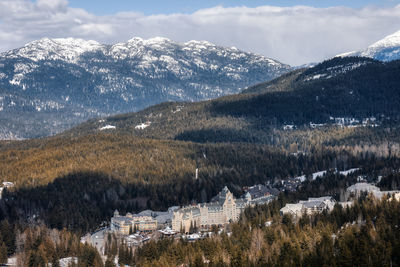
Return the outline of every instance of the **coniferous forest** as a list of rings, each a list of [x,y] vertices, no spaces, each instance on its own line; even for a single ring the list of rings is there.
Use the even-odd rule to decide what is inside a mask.
[[[189,266],[399,266],[400,260],[398,251],[400,247],[399,215],[400,203],[395,200],[384,199],[377,202],[366,196],[356,202],[353,207],[344,209],[337,205],[331,213],[324,213],[313,216],[303,215],[297,223],[293,223],[292,218],[278,215],[280,203],[273,203],[267,206],[260,206],[246,210],[239,223],[230,225],[232,233],[230,236],[224,235],[209,238],[193,243],[182,240],[174,243],[167,239],[149,243],[139,249],[132,261],[141,266],[163,266],[183,264]],[[267,219],[272,221],[271,226],[264,226]],[[285,199],[281,198],[278,202]]]
[[[400,203],[386,196],[380,200],[365,194],[356,199],[353,205],[345,208],[336,205],[333,211],[293,218],[279,214],[279,210],[288,203],[295,203],[310,197],[331,196],[337,201],[343,201],[344,190],[361,179],[375,184],[383,190],[400,190],[400,150],[398,76],[399,62],[385,63],[361,58],[331,59],[312,68],[296,70],[272,81],[251,87],[239,94],[197,103],[164,103],[138,112],[91,120],[59,135],[37,139],[0,142],[0,177],[5,181],[13,182],[15,186],[2,191],[0,203],[0,263],[5,263],[8,257],[16,257],[19,266],[58,266],[61,258],[73,258],[71,266],[115,266],[116,262],[132,266],[400,266]],[[82,236],[108,226],[114,210],[136,213],[148,209],[164,212],[169,207],[210,201],[226,185],[237,198],[244,193],[243,187],[264,184],[282,190],[276,199],[269,204],[247,208],[238,221],[227,226],[224,232],[193,242],[182,239],[163,238],[150,241],[134,249],[112,235],[107,236],[107,246],[102,256],[94,246],[80,241]],[[304,175],[305,180],[297,190],[290,192],[281,189],[282,181]],[[361,63],[361,67],[352,72],[331,73],[332,68]],[[332,79],[312,80],[310,76],[335,75]],[[312,173],[326,171],[324,176],[313,180]],[[358,170],[348,175],[339,173],[353,168]],[[144,130],[135,127],[142,123],[149,123]],[[345,120],[358,122],[353,124],[337,124]],[[106,124],[116,128],[100,130]],[[198,168],[198,180],[194,177]]]

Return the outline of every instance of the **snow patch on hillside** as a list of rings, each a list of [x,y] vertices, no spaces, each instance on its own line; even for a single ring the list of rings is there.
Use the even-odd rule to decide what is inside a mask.
[[[314,180],[318,178],[318,177],[322,177],[328,172],[326,171],[320,171],[312,174],[312,179]]]
[[[102,127],[98,130],[102,131],[105,130],[116,129],[116,126],[111,125],[107,125]]]
[[[339,172],[341,175],[348,176],[348,175],[353,173],[361,169],[359,168],[353,168],[345,171],[341,171]]]
[[[329,79],[337,76],[354,70],[370,63],[372,63],[369,61],[360,61],[362,62],[350,63],[346,64],[338,65],[324,69],[322,72],[318,73],[314,73],[305,78],[304,81],[308,81],[322,79]]]
[[[142,123],[138,125],[135,126],[135,129],[143,130],[144,129],[151,125],[151,122],[145,122],[147,123]]]

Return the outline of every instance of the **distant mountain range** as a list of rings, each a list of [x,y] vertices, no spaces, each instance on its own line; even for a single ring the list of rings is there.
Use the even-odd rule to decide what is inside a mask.
[[[30,43],[21,48],[0,54],[0,139],[10,139],[39,137],[58,133],[89,118],[127,112],[137,111],[152,105],[167,101],[198,101],[236,93],[248,86],[275,78],[291,70],[289,66],[263,56],[241,51],[235,48],[227,48],[215,45],[205,41],[192,41],[185,43],[177,43],[165,38],[155,38],[146,40],[139,38],[134,38],[125,43],[106,45],[97,42],[78,39],[51,39],[46,38]]]
[[[382,61],[391,61],[400,59],[400,31],[395,33],[388,36],[383,39],[376,42],[365,49],[360,51],[355,51],[342,54],[337,56],[356,56],[367,57]]]

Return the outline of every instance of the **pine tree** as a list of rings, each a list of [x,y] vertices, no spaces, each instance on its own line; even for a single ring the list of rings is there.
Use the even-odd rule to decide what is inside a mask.
[[[129,235],[132,235],[133,233],[133,226],[129,227]]]
[[[0,263],[3,264],[7,263],[7,248],[4,242],[3,241],[0,247]]]
[[[113,258],[110,258],[108,257],[105,263],[104,267],[116,267],[115,262],[114,264]]]

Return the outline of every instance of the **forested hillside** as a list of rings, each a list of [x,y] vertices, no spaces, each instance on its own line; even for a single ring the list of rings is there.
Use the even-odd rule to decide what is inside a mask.
[[[400,205],[398,201],[389,201],[385,199],[377,203],[368,198],[357,201],[353,207],[344,209],[337,205],[331,213],[324,213],[311,216],[305,214],[297,223],[293,223],[290,217],[278,215],[280,205],[276,202],[268,206],[252,208],[247,211],[240,222],[231,226],[232,234],[229,236],[225,234],[193,243],[182,240],[178,242],[172,242],[167,239],[157,242],[151,242],[141,247],[132,261],[141,266],[160,266],[180,264],[187,264],[191,266],[399,266],[400,262],[398,251],[400,247],[398,226]],[[267,227],[263,224],[268,220],[273,224]]]
[[[110,219],[114,210],[134,212],[146,209],[164,210],[171,206],[208,201],[226,185],[237,197],[243,193],[243,187],[260,183],[278,186],[283,179],[324,171],[328,171],[324,178],[305,182],[299,192],[283,194],[273,208],[265,207],[247,211],[241,222],[234,225],[232,237],[224,236],[205,240],[193,245],[181,241],[174,243],[152,242],[142,248],[134,258],[131,254],[125,261],[142,265],[194,264],[200,257],[222,266],[236,262],[240,265],[308,265],[327,260],[321,256],[320,245],[327,246],[326,237],[335,233],[338,237],[333,246],[344,250],[345,254],[333,254],[330,246],[326,252],[333,264],[342,265],[348,247],[340,242],[355,242],[356,238],[339,237],[338,229],[358,216],[364,208],[372,216],[382,216],[374,211],[389,208],[385,203],[372,204],[363,200],[352,210],[336,210],[341,222],[333,215],[323,214],[314,218],[303,218],[308,223],[295,225],[277,215],[277,210],[286,202],[327,194],[340,198],[344,188],[355,182],[358,174],[371,181],[376,181],[379,176],[383,177],[380,186],[387,188],[397,187],[400,162],[400,130],[398,120],[400,112],[399,78],[400,62],[383,63],[363,58],[340,58],[324,62],[310,69],[300,69],[267,83],[259,84],[239,94],[197,103],[168,102],[138,112],[91,120],[59,135],[41,139],[0,142],[0,177],[15,184],[14,188],[4,189],[0,203],[0,218],[24,232],[29,225],[44,225],[51,228],[66,229],[81,234],[96,229]],[[51,249],[60,245],[54,243],[47,248],[27,247],[33,262],[46,256],[48,260],[57,258]],[[377,243],[385,242],[392,247],[398,246],[396,238],[388,240],[381,235],[386,229],[379,225],[366,230],[379,232],[361,238],[376,237]],[[180,256],[168,257],[165,248],[193,253],[193,257]],[[252,245],[253,235],[260,235],[266,238],[258,250],[249,249]],[[357,174],[346,176],[340,175],[333,170],[346,170],[352,168],[360,168]],[[387,256],[376,257],[383,262],[396,262],[397,258],[388,251]],[[257,225],[272,217],[274,227],[266,229]],[[203,245],[216,247],[222,259],[206,250]],[[86,250],[94,261],[97,256],[88,248],[80,247],[79,252]],[[359,233],[364,228],[352,225],[350,233]],[[358,121],[358,124],[337,124],[344,120]],[[311,243],[304,238],[308,235],[315,237],[315,242]],[[197,168],[199,172],[198,180],[194,177]],[[354,263],[360,263],[361,258],[354,258]],[[86,256],[78,253],[81,260]],[[71,255],[63,251],[60,255]]]
[[[263,56],[231,48],[222,47],[203,41],[192,41],[185,43],[178,43],[165,38],[154,38],[147,40],[135,37],[124,43],[105,45],[97,42],[71,38],[55,39],[44,38],[27,44],[23,47],[0,54],[0,139],[13,138],[34,138],[56,134],[90,118],[120,113],[137,111],[155,104],[167,101],[198,101],[235,93],[252,84],[272,79],[291,70],[289,66]]]
[[[376,124],[395,129],[399,121],[400,103],[400,61],[384,63],[364,58],[335,58],[308,69],[297,70],[266,84],[260,84],[240,94],[224,97],[214,100],[196,103],[166,103],[149,108],[137,113],[133,113],[89,121],[63,134],[65,136],[76,136],[99,132],[107,125],[116,127],[106,131],[128,133],[136,136],[163,139],[171,139],[202,142],[241,142],[262,143],[274,145],[281,143],[274,138],[280,135],[277,131],[282,130],[284,125],[291,125],[298,129],[310,129],[310,123],[333,125],[339,119],[358,121],[372,121]]]
[[[332,112],[343,112],[331,103],[330,97],[346,98],[351,90],[360,98],[373,100],[377,95],[381,96],[382,113],[394,114],[397,108],[391,105],[400,99],[396,96],[399,62],[384,63],[362,58],[347,58],[328,61],[309,69],[298,70],[266,84],[260,84],[242,94],[199,103],[164,103],[136,113],[92,120],[58,136],[42,139],[0,143],[0,176],[16,184],[3,206],[2,210],[4,218],[24,218],[29,220],[37,215],[52,227],[87,230],[95,228],[101,222],[108,219],[114,209],[118,207],[123,210],[164,209],[172,205],[188,204],[192,201],[207,201],[225,185],[229,185],[236,194],[240,194],[242,186],[264,183],[329,169],[363,168],[370,176],[387,175],[398,168],[398,157],[400,153],[399,129],[395,116],[366,113],[369,108],[368,101],[359,108],[355,105],[347,103],[346,107],[361,116],[378,116],[379,124],[354,127],[341,126],[331,123],[313,128],[305,121],[289,129],[283,129],[284,122],[279,120],[274,114],[293,105],[291,101],[309,94],[313,101],[299,103],[298,112],[293,110],[292,116],[296,116],[307,108],[311,109],[322,100],[331,104]],[[324,113],[310,112],[310,120]],[[283,104],[280,108],[269,109],[267,103],[275,105]],[[383,83],[380,93],[371,87]],[[367,77],[370,71],[377,72],[374,79]],[[199,180],[194,179],[196,167],[199,169]],[[314,98],[318,90],[327,94]],[[62,203],[72,203],[68,208]]]
[[[185,264],[192,266],[366,266],[386,265],[399,266],[400,260],[397,251],[400,247],[398,226],[400,217],[400,202],[388,197],[378,200],[371,195],[364,194],[355,201],[353,206],[344,208],[337,204],[331,212],[324,212],[311,215],[305,214],[296,219],[288,215],[281,216],[278,211],[287,203],[292,203],[311,196],[315,197],[329,195],[338,198],[344,188],[356,182],[356,177],[330,174],[324,178],[308,182],[297,192],[288,192],[280,194],[278,199],[266,205],[257,206],[246,209],[238,223],[230,224],[226,230],[231,234],[224,233],[200,240],[196,242],[189,242],[183,239],[176,241],[169,239],[164,239],[157,242],[150,242],[140,248],[128,263],[143,266],[159,266]],[[386,176],[382,180],[383,184],[399,179],[399,174]],[[397,187],[388,186],[387,190],[400,189]]]
[[[363,172],[373,177],[380,175],[388,175],[400,165],[399,158],[382,153],[379,157],[380,148],[373,150],[367,147],[354,154],[354,147],[338,146],[334,147],[315,145],[306,153],[294,153],[265,145],[245,144],[201,144],[186,142],[152,140],[106,134],[105,135],[89,136],[74,139],[56,138],[49,140],[38,140],[29,144],[31,148],[21,147],[21,143],[11,145],[1,153],[1,176],[16,183],[16,187],[3,192],[3,200],[1,206],[1,218],[26,221],[44,221],[47,225],[61,229],[65,227],[78,232],[96,229],[101,222],[109,219],[115,209],[122,211],[138,211],[146,209],[164,210],[171,206],[188,204],[192,202],[207,202],[227,184],[237,196],[243,194],[242,187],[262,183],[269,183],[273,184],[279,180],[331,169],[345,170],[351,168],[362,168]],[[199,168],[199,179],[195,179],[195,168]],[[326,181],[332,181],[328,176]]]

